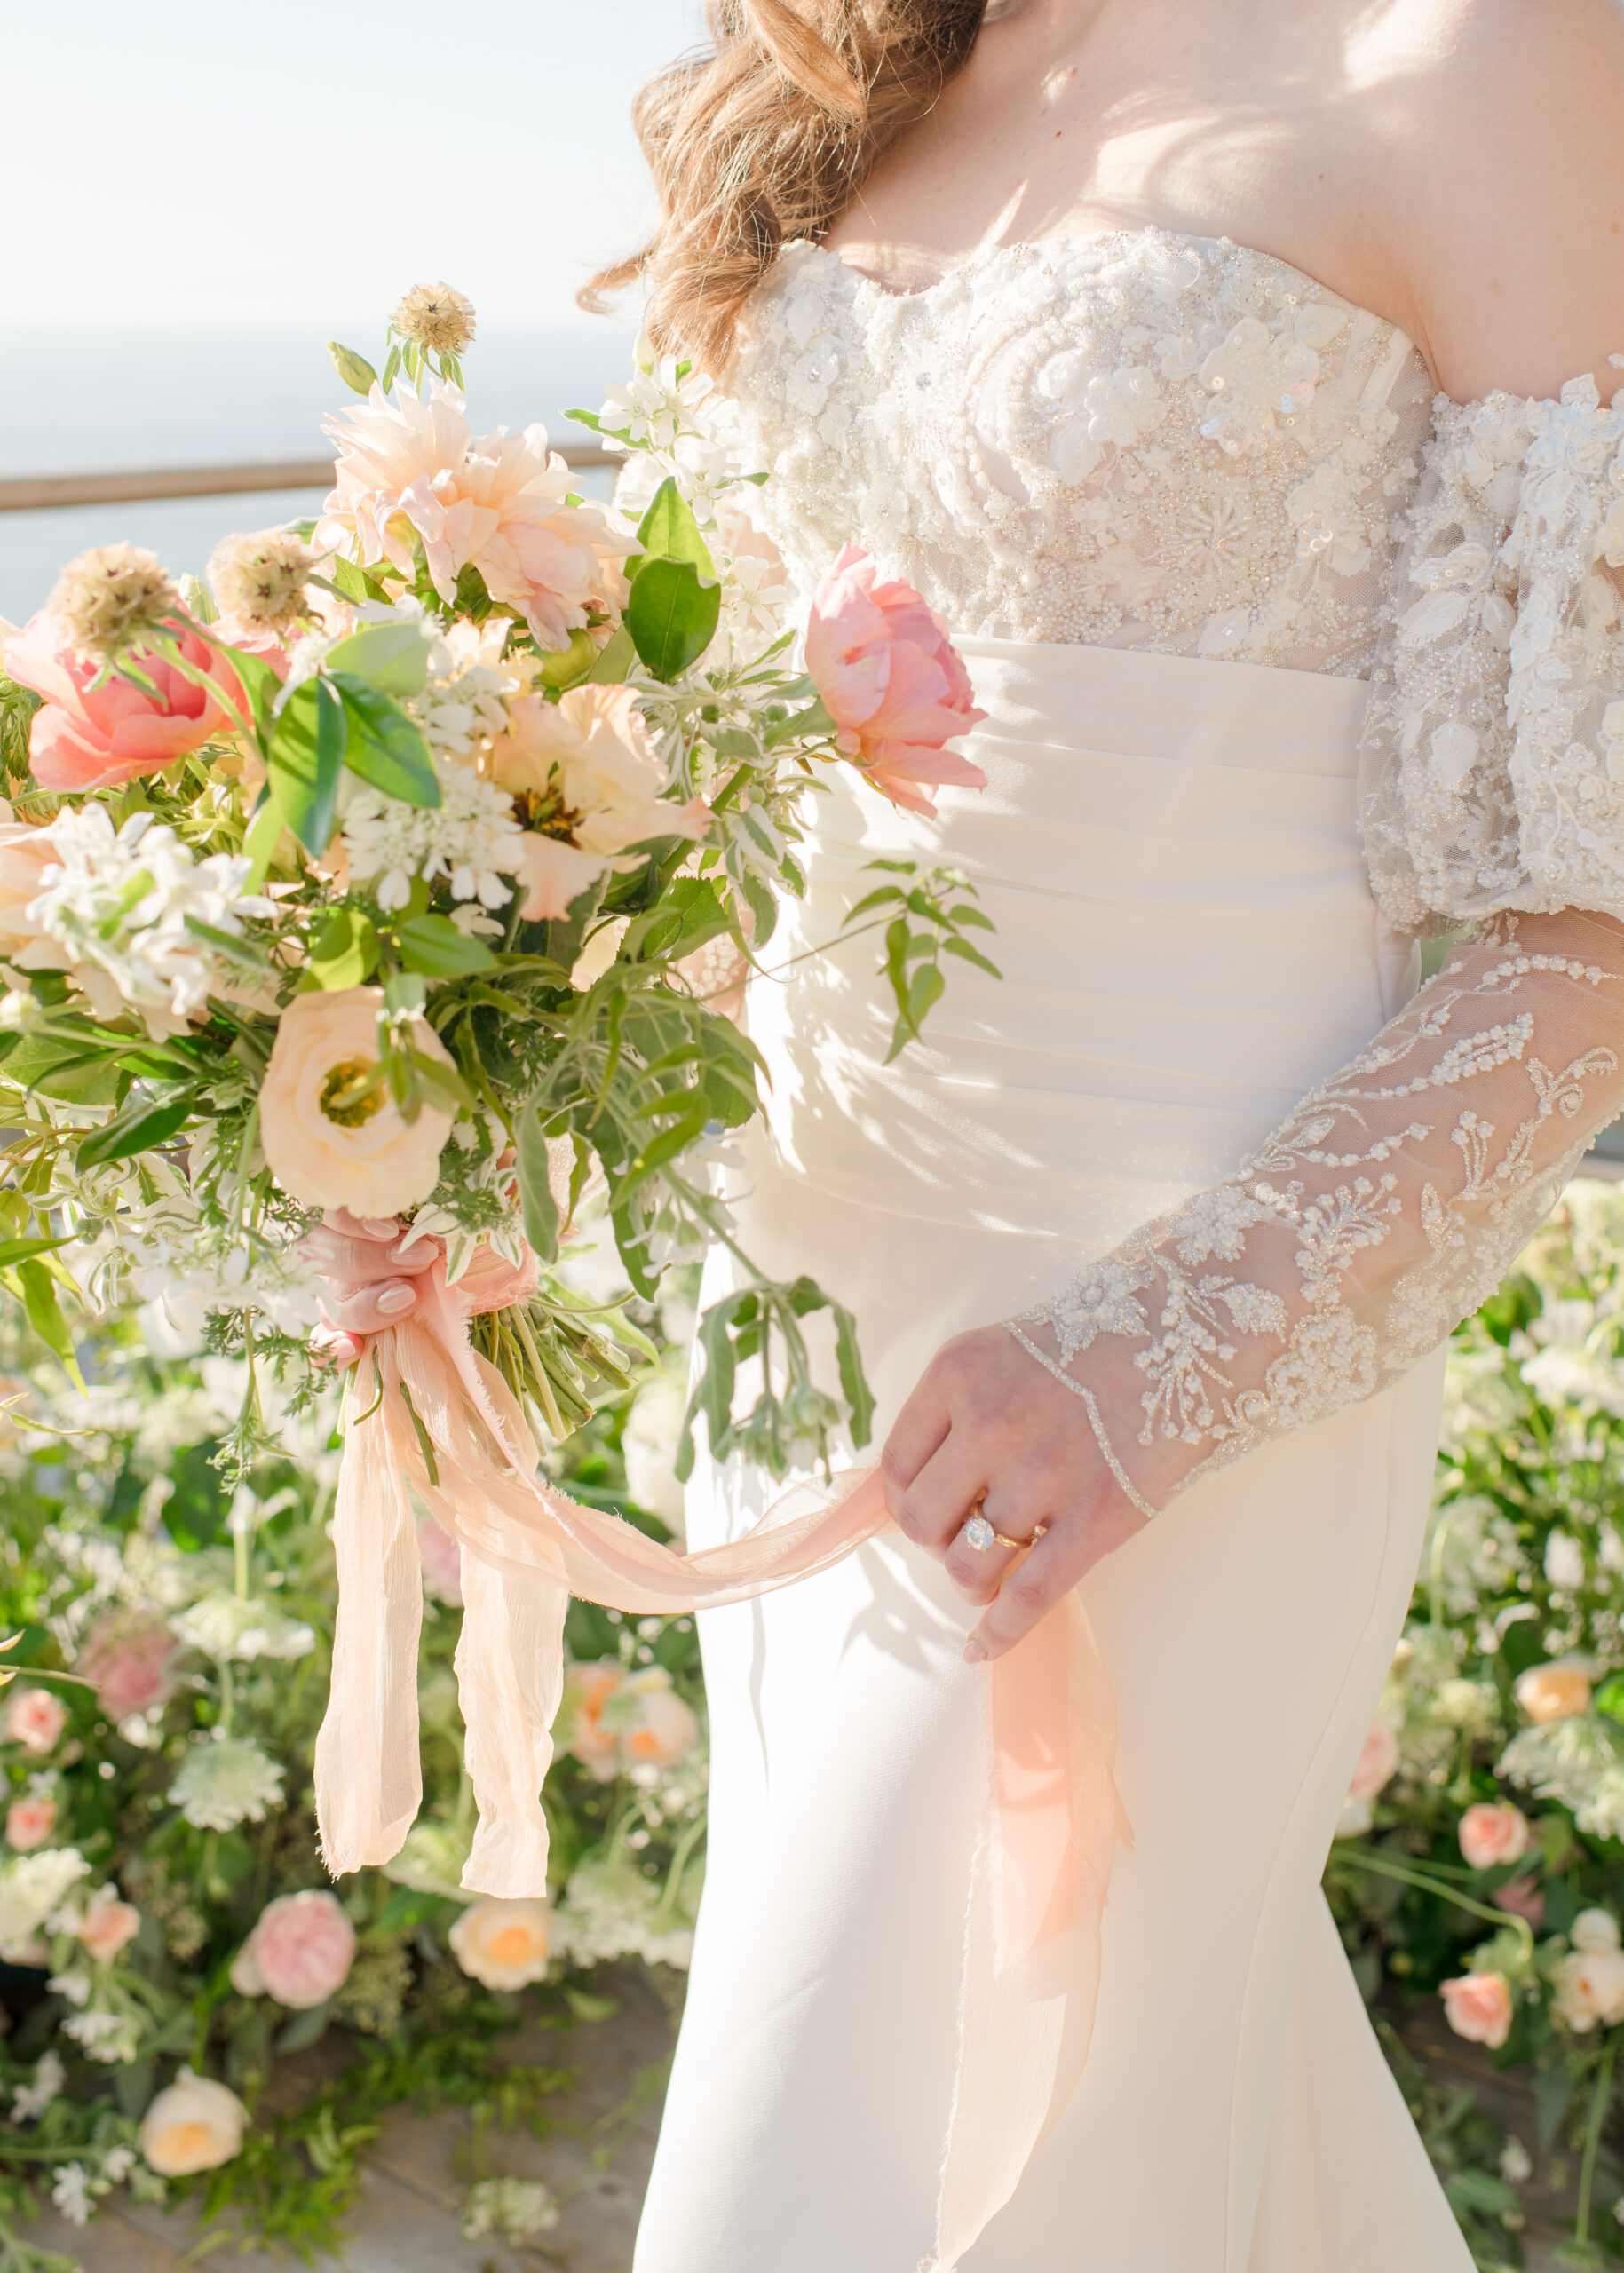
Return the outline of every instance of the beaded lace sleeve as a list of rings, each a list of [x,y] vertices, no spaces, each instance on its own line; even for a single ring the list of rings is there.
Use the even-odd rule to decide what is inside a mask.
[[[1570,908],[1557,915],[1500,915],[1449,962],[1357,1059],[1314,1090],[1232,1178],[1139,1230],[1010,1328],[1035,1358],[1084,1398],[1107,1462],[1140,1511],[1152,1515],[1196,1477],[1374,1393],[1427,1354],[1491,1291],[1556,1199],[1595,1131],[1624,1108],[1624,923]]]

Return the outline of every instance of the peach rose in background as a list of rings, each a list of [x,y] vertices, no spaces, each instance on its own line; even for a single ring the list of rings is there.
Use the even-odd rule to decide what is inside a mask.
[[[974,704],[968,672],[939,620],[912,587],[899,581],[876,585],[875,561],[862,548],[846,544],[814,594],[805,636],[805,665],[827,710],[837,725],[836,748],[860,766],[871,785],[899,806],[931,816],[936,810],[929,788],[945,783],[984,788],[986,776],[973,763],[944,747],[987,716]]]
[[[619,1745],[615,1734],[603,1726],[603,1708],[622,1683],[622,1669],[616,1660],[573,1663],[566,1670],[560,1709],[555,1723],[555,1736],[559,1747],[574,1754],[599,1782],[610,1781],[619,1773]]]
[[[1515,1804],[1503,1802],[1496,1803],[1477,1803],[1467,1809],[1461,1820],[1458,1835],[1462,1857],[1472,1870],[1484,1870],[1519,1861],[1530,1846],[1532,1833],[1527,1819]]]
[[[1529,1667],[1517,1680],[1514,1687],[1517,1702],[1532,1722],[1541,1724],[1574,1717],[1588,1710],[1595,1667],[1590,1659],[1571,1656]]]
[[[1509,1983],[1500,1973],[1474,1973],[1442,1983],[1440,1991],[1450,2028],[1463,2039],[1497,2049],[1508,2039],[1515,2010]]]
[[[60,943],[50,938],[28,913],[30,904],[39,897],[45,870],[61,863],[53,828],[17,822],[9,801],[0,800],[0,961],[20,971],[69,969],[73,959]]]
[[[61,1737],[68,1718],[67,1708],[57,1696],[42,1687],[14,1691],[7,1704],[4,1719],[6,1737],[23,1745],[30,1752],[40,1756],[52,1750]]]
[[[48,1843],[54,1830],[59,1812],[57,1802],[46,1794],[31,1794],[11,1802],[5,1817],[5,1836],[10,1847],[20,1852],[30,1852]]]
[[[247,2109],[230,2089],[183,2066],[172,2085],[157,2095],[147,2109],[138,2134],[142,2153],[151,2170],[163,2176],[181,2176],[222,2166],[238,2154],[249,2120]]]
[[[110,1964],[140,1929],[140,1913],[135,1906],[121,1899],[113,1886],[102,1886],[92,1896],[75,1931],[83,1946],[97,1963]]]
[[[105,1613],[91,1628],[75,1659],[75,1670],[93,1684],[99,1707],[115,1725],[131,1715],[160,1710],[176,1692],[173,1669],[179,1648],[164,1616],[155,1611],[134,1605],[117,1607]]]
[[[510,729],[492,741],[485,768],[495,781],[511,794],[525,829],[518,879],[527,893],[519,911],[526,920],[562,917],[575,899],[607,870],[634,868],[635,859],[617,859],[629,846],[660,837],[702,838],[709,823],[709,809],[700,798],[680,805],[661,798],[666,773],[636,701],[636,689],[623,685],[586,685],[568,690],[555,705],[536,694],[518,697],[509,705]]]
[[[353,1926],[337,1897],[323,1889],[281,1896],[268,1903],[234,1960],[230,1975],[232,1986],[244,1996],[270,1995],[277,2003],[294,2010],[311,2009],[324,2003],[343,1986],[353,1962],[357,1940]]]
[[[284,1192],[310,1206],[347,1208],[360,1217],[389,1217],[428,1200],[438,1180],[440,1158],[452,1125],[452,1115],[426,1103],[414,1123],[406,1123],[384,1085],[335,1120],[324,1103],[376,1065],[378,1057],[377,1021],[384,1000],[380,987],[363,987],[297,994],[281,1018],[260,1095],[260,1131],[266,1160]],[[426,1021],[417,1020],[411,1043],[420,1053],[451,1068],[451,1057]]]
[[[546,1971],[551,1944],[552,1917],[549,1905],[539,1899],[505,1900],[489,1897],[466,1908],[450,1928],[448,1941],[463,1970],[489,1989],[514,1991],[543,1977]]]
[[[555,1730],[558,1746],[580,1760],[598,1780],[606,1782],[622,1771],[672,1766],[691,1752],[700,1738],[700,1724],[691,1707],[675,1691],[669,1672],[657,1664],[629,1674],[616,1660],[606,1660],[573,1664],[566,1668],[562,1702]]]
[[[75,655],[55,621],[42,610],[0,647],[0,661],[12,678],[45,698],[30,731],[30,764],[35,780],[44,788],[72,793],[108,786],[161,770],[210,740],[230,735],[235,729],[219,695],[241,708],[244,702],[239,681],[218,649],[192,630],[183,630],[178,643],[185,660],[202,672],[218,694],[193,683],[162,657],[138,648],[131,656],[159,690],[155,698],[118,675],[92,688],[99,667]]]
[[[1350,1797],[1369,1800],[1380,1794],[1397,1770],[1399,1761],[1399,1749],[1396,1734],[1380,1720],[1372,1726],[1366,1738],[1350,1782]]]
[[[1585,2033],[1599,2024],[1611,2027],[1624,2020],[1624,1959],[1618,1921],[1602,1908],[1589,1908],[1578,1914],[1569,1930],[1570,1953],[1559,1960],[1552,1976],[1557,2013],[1574,2031]]]

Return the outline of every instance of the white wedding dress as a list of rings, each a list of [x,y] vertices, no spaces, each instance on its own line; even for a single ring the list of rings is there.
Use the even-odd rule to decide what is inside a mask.
[[[1435,406],[1411,343],[1270,257],[1148,230],[980,256],[925,293],[891,297],[818,248],[791,248],[753,302],[735,383],[742,446],[772,472],[760,511],[803,590],[849,538],[921,589],[958,639],[987,719],[964,744],[989,786],[944,793],[936,821],[898,814],[848,777],[819,805],[808,895],[772,944],[772,965],[836,935],[870,858],[899,852],[963,867],[996,923],[1001,981],[957,965],[924,1041],[891,1065],[872,939],[751,986],[749,1025],[772,1071],[771,1129],[733,1178],[743,1246],[771,1273],[810,1272],[856,1313],[884,1430],[943,1339],[1053,1301],[1062,1280],[1226,1178],[1399,1010],[1413,985],[1411,931],[1507,908],[1617,907],[1624,828],[1624,708],[1563,717],[1517,693],[1518,672],[1619,684],[1619,627],[1592,589],[1624,542],[1624,418],[1571,388],[1561,405]],[[1318,1884],[1408,1600],[1429,1499],[1441,1375],[1412,1307],[1401,1357],[1287,1408],[1274,1374],[1245,1460],[1208,1468],[1082,1588],[1118,1703],[1117,1778],[1135,1835],[1111,1882],[1097,2023],[1081,2081],[1012,2197],[961,2261],[965,2273],[1465,2273],[1471,2261],[1382,2060]],[[964,1605],[930,1560],[892,1534],[805,1584],[701,1617],[714,1742],[710,1857],[684,2025],[636,2260],[637,2273],[906,2273],[928,2260],[953,2071],[966,1892],[986,1774]],[[692,1547],[738,1536],[772,1490],[733,1462],[703,1469],[688,1496]],[[1532,569],[1505,543],[1556,479],[1574,530]],[[1528,1192],[1481,1246],[1479,1277],[1528,1216]],[[1573,1153],[1570,1127],[1538,1184],[1541,1207]],[[1478,1234],[1433,1207],[1453,1252]],[[731,1283],[717,1255],[704,1299]]]

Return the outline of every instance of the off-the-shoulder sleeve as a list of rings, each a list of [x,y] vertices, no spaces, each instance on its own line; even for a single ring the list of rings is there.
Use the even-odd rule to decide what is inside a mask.
[[[1624,392],[1606,408],[1590,378],[1566,384],[1558,400],[1526,400],[1499,392],[1462,407],[1440,399],[1394,575],[1360,758],[1360,814],[1373,885],[1385,914],[1399,930],[1438,933],[1504,910],[1553,911],[1570,906],[1624,915]]]

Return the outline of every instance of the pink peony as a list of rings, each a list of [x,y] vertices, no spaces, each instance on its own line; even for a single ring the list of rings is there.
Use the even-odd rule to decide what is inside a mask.
[[[1497,2049],[1507,2041],[1513,2016],[1513,2002],[1509,1984],[1500,1973],[1474,1973],[1442,1983],[1440,1991],[1451,2030],[1467,2039]]]
[[[969,676],[942,623],[912,587],[901,582],[876,585],[875,565],[867,552],[848,543],[814,595],[805,637],[805,664],[826,709],[837,725],[836,748],[860,766],[874,787],[897,804],[931,816],[936,810],[928,786],[947,783],[984,788],[986,776],[973,763],[944,747],[987,715],[973,704]]]
[[[1527,1850],[1532,1836],[1529,1824],[1520,1810],[1509,1802],[1474,1804],[1464,1812],[1459,1826],[1459,1841],[1463,1858],[1473,1870],[1483,1870],[1519,1861]]]
[[[44,788],[70,793],[91,790],[158,771],[210,739],[231,734],[234,722],[220,702],[160,657],[139,650],[131,656],[160,689],[157,700],[122,677],[111,676],[92,691],[98,666],[75,656],[54,621],[43,611],[0,646],[0,661],[12,679],[46,698],[30,729],[30,764],[35,780]],[[240,684],[218,649],[189,630],[180,637],[181,653],[234,704],[244,703]]]
[[[176,1692],[172,1669],[178,1651],[177,1643],[162,1614],[138,1606],[112,1609],[94,1623],[75,1660],[75,1670],[93,1684],[100,1708],[115,1725],[132,1715],[149,1713],[162,1707]]]
[[[140,1914],[133,1905],[120,1899],[112,1886],[103,1886],[92,1896],[76,1929],[79,1941],[96,1963],[110,1964],[139,1930]]]
[[[28,1751],[42,1755],[51,1751],[59,1740],[69,1718],[66,1707],[55,1694],[40,1687],[14,1691],[5,1712],[5,1733],[10,1739],[22,1743]]]
[[[12,1848],[19,1852],[29,1852],[45,1844],[52,1836],[59,1811],[56,1801],[46,1794],[31,1794],[12,1802],[5,1818],[5,1838]]]
[[[375,385],[366,404],[326,425],[338,449],[336,480],[312,541],[318,550],[343,546],[366,564],[387,560],[408,579],[414,572],[411,539],[417,535],[436,590],[450,603],[463,566],[475,566],[494,599],[519,609],[543,648],[566,649],[573,630],[586,628],[589,613],[618,613],[628,590],[622,563],[639,548],[615,514],[601,506],[567,504],[574,481],[562,458],[549,451],[544,428],[534,424],[516,438],[501,430],[475,438],[463,414],[463,398],[457,389],[432,381],[424,400],[403,382],[391,402]]]
[[[230,1976],[233,1987],[246,1997],[266,1994],[290,2009],[310,2009],[325,2002],[343,1986],[353,1961],[357,1940],[353,1927],[336,1897],[327,1890],[310,1890],[276,1897],[266,1905],[234,1961]]]
[[[1399,1749],[1394,1732],[1379,1720],[1372,1726],[1366,1738],[1349,1786],[1349,1797],[1371,1800],[1383,1789],[1396,1771],[1399,1760]]]

